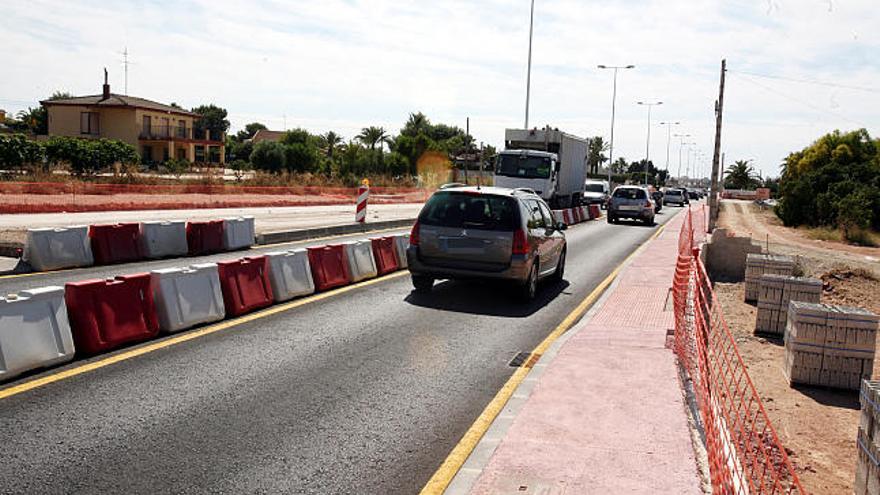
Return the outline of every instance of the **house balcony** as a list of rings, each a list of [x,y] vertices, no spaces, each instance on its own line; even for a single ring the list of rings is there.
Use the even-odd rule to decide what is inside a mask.
[[[218,145],[224,143],[223,136],[214,135],[206,130],[197,130],[190,127],[171,125],[141,125],[139,132],[139,139],[146,141],[178,141],[193,142]]]

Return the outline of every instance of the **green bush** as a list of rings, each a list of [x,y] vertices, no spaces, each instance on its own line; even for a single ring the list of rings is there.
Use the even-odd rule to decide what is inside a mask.
[[[71,137],[54,137],[45,143],[46,156],[49,162],[57,164],[67,164],[74,175],[79,176],[89,176],[106,171],[115,163],[126,165],[138,163],[139,157],[134,147],[121,141],[104,139],[90,140]]]
[[[792,153],[785,160],[779,183],[779,202],[775,211],[785,225],[836,226],[843,230],[846,238],[850,239],[860,231],[869,228],[880,229],[880,157],[878,144],[865,129],[844,133],[835,131],[822,137],[803,150]]]
[[[164,172],[172,175],[179,179],[183,174],[189,171],[191,167],[191,163],[184,159],[169,159],[162,164],[162,168]]]
[[[23,171],[29,169],[35,171],[42,168],[45,158],[45,149],[41,142],[28,140],[23,134],[12,134],[10,135],[0,135],[0,168],[6,169]]]
[[[253,150],[250,157],[250,161],[255,169],[277,174],[286,169],[286,154],[285,147],[282,143],[267,141],[262,141],[254,146]]]

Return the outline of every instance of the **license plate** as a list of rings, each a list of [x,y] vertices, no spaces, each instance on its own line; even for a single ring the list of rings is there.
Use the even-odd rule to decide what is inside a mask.
[[[637,205],[622,205],[621,207],[620,205],[620,210],[625,211],[636,211],[641,209],[641,206]]]

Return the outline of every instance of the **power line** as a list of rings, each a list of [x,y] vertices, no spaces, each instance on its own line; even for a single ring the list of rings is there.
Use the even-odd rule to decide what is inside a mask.
[[[876,93],[880,93],[880,89],[866,87],[846,85],[810,79],[805,79],[795,78],[773,75],[755,73],[743,71],[736,71],[728,69],[727,72],[763,78],[781,80],[800,83],[818,85],[842,89],[846,89]]]
[[[776,90],[760,83],[748,77],[741,77],[740,79],[751,83],[765,90],[795,102],[799,103],[812,109],[852,123],[864,128],[869,127],[861,122],[854,120],[843,115],[814,105],[806,101],[791,96],[785,93]],[[744,73],[738,73],[741,75]]]

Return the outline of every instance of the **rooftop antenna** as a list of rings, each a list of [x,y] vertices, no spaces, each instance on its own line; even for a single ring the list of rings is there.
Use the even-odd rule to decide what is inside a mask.
[[[134,64],[129,60],[127,48],[125,46],[123,52],[119,52],[124,56],[122,62],[124,69],[124,94],[128,96],[128,75],[129,65]]]

